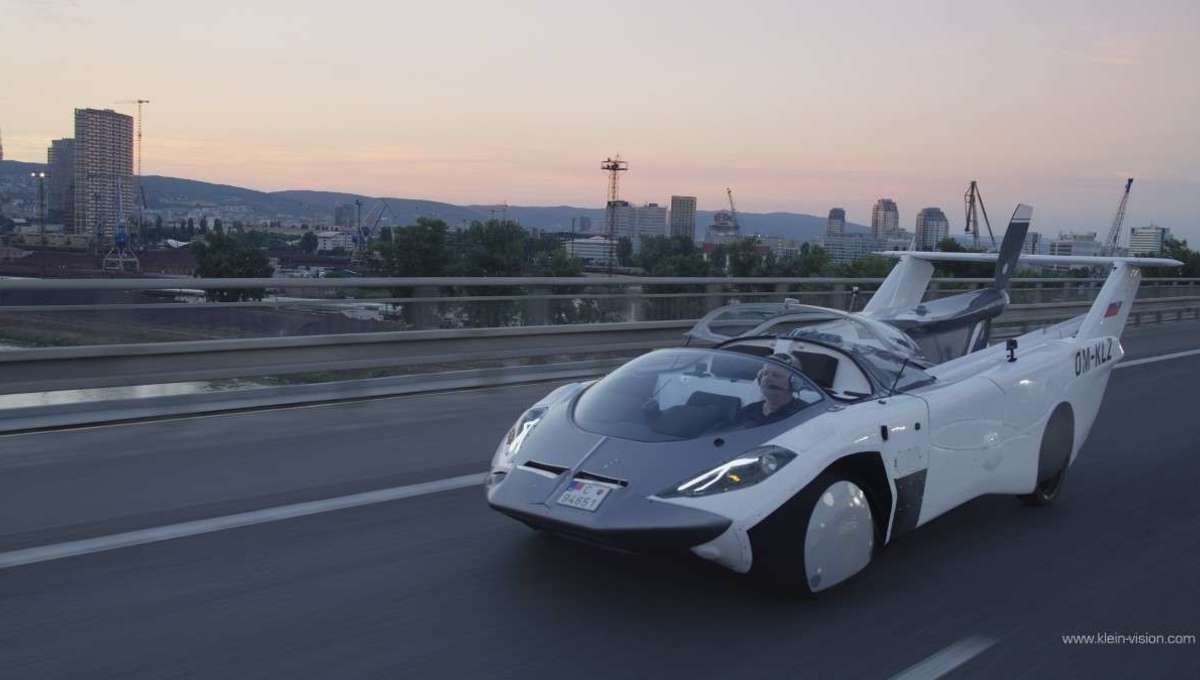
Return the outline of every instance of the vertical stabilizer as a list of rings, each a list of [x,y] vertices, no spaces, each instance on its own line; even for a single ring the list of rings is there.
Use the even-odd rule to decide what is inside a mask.
[[[864,308],[863,313],[869,315],[887,309],[909,309],[921,303],[935,268],[930,262],[905,254],[901,254],[899,263],[894,267]]]
[[[1125,325],[1136,295],[1141,276],[1141,269],[1126,262],[1119,261],[1114,264],[1113,268],[1084,319],[1077,334],[1077,338],[1084,339],[1110,336],[1119,337]]]

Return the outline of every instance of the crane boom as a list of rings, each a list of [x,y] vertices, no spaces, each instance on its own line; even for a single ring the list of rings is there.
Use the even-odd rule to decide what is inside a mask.
[[[740,232],[740,225],[735,205],[731,188],[727,187],[727,195],[730,207],[730,211],[734,226],[736,232]]]
[[[1121,228],[1125,218],[1133,178],[1128,178],[1109,233],[1105,243],[1106,250],[1111,254],[1115,252],[1119,246]]]

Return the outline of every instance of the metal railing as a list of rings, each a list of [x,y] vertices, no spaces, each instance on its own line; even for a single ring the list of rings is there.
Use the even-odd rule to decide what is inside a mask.
[[[853,286],[876,288],[882,279],[611,278],[431,279],[206,279],[0,280],[0,341],[22,333],[60,333],[55,346],[0,351],[0,394],[345,371],[439,366],[448,370],[468,366],[623,356],[682,342],[684,332],[703,312],[734,300],[755,301],[797,298],[807,303],[860,308],[872,291],[854,293]],[[1085,312],[1103,279],[1015,279],[1011,306],[995,325],[998,339]],[[1200,318],[1200,279],[1149,279],[1143,282],[1130,324]],[[522,304],[521,312],[502,317],[511,322],[444,328],[448,310],[470,304]],[[261,288],[267,297],[260,301],[211,303],[198,301],[205,291]],[[988,284],[990,279],[935,279],[930,298]],[[554,305],[610,310],[612,315],[580,315],[573,324],[553,315]],[[387,319],[388,309],[397,309],[427,324]],[[329,317],[356,321],[324,333]],[[155,297],[109,298],[131,293],[152,292]],[[329,292],[359,292],[355,298],[336,297]],[[380,318],[355,319],[366,309]],[[386,296],[376,298],[360,292],[383,290]],[[500,289],[501,295],[477,294]]]

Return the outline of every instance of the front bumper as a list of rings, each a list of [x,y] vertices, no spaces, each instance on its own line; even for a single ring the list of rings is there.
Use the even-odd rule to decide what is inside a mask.
[[[683,552],[717,538],[731,525],[729,518],[700,510],[652,500],[627,487],[614,489],[595,513],[557,504],[559,490],[565,479],[551,480],[518,470],[504,476],[503,480],[488,486],[488,501],[491,507],[532,527],[609,548],[638,552]]]

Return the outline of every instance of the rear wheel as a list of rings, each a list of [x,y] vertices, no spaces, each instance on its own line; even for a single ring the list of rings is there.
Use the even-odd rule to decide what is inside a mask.
[[[1019,496],[1024,504],[1034,506],[1043,506],[1052,504],[1058,496],[1065,478],[1067,470],[1063,467],[1057,474],[1050,478],[1039,483],[1032,494]]]
[[[1032,493],[1018,496],[1024,504],[1034,506],[1046,506],[1054,502],[1059,495],[1066,476],[1074,443],[1074,422],[1073,411],[1068,403],[1064,402],[1056,407],[1047,422],[1039,451],[1038,468],[1038,481]]]
[[[752,573],[773,583],[810,595],[827,589],[850,578],[868,565],[878,544],[880,535],[866,491],[867,485],[849,475],[831,470],[824,472],[795,496],[750,531],[753,554]]]

